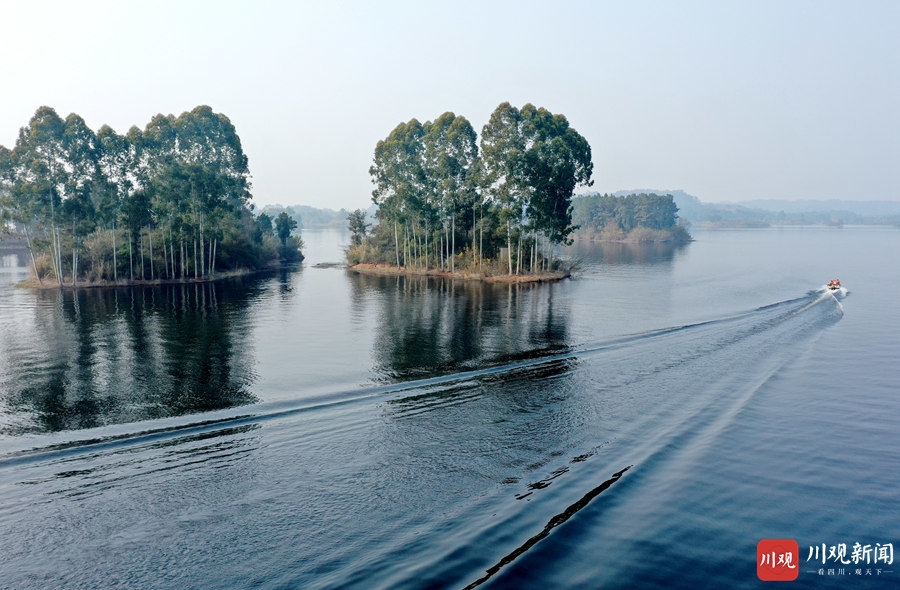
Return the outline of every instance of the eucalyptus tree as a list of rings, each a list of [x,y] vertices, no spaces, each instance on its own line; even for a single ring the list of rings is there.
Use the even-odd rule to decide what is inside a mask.
[[[248,206],[250,198],[248,161],[233,125],[225,115],[214,113],[209,106],[200,106],[176,118],[172,115],[156,115],[134,142],[138,147],[136,174],[139,181],[152,196],[149,225],[165,220],[168,231],[170,272],[175,273],[175,238],[179,241],[181,276],[185,277],[186,259],[191,256],[185,252],[185,239],[193,243],[193,264],[195,277],[213,272],[218,240],[223,231],[218,225],[237,209]]]
[[[61,256],[56,221],[56,212],[60,205],[63,188],[63,138],[65,123],[51,107],[40,107],[25,128],[21,127],[14,151],[14,195],[24,215],[30,218],[36,227],[39,223],[49,235],[52,267],[58,282],[62,286]]]
[[[574,230],[571,214],[573,193],[577,186],[591,186],[592,163],[590,146],[586,140],[570,126],[565,116],[551,113],[545,109],[526,104],[521,111],[527,141],[522,166],[529,195],[526,205],[525,213],[534,231],[543,232],[550,244],[568,243],[568,237]]]
[[[22,130],[13,149],[0,148],[0,194],[3,219],[13,221],[26,237],[39,280],[35,250],[49,244],[52,268],[61,287],[64,273],[63,247],[71,245],[72,281],[78,280],[83,242],[91,235],[91,251],[98,277],[105,274],[105,240],[100,232],[112,232],[112,278],[118,280],[117,239],[121,225],[128,229],[129,266],[134,279],[134,253],[139,240],[141,261],[145,256],[144,238],[149,241],[149,278],[178,275],[175,252],[176,238],[180,244],[180,275],[183,279],[192,260],[194,277],[210,275],[215,269],[219,237],[227,237],[226,254],[258,261],[262,253],[241,253],[252,222],[248,163],[233,125],[224,115],[215,113],[206,105],[180,115],[156,115],[143,131],[134,126],[122,137],[106,125],[95,135],[75,113],[62,120],[51,107],[41,107]],[[184,241],[192,241],[194,252],[190,262]],[[146,277],[146,266],[142,264],[139,276]],[[162,236],[162,257],[156,252]],[[153,267],[165,261],[158,274]]]
[[[591,152],[588,142],[571,127],[564,115],[555,115],[543,108],[538,108],[529,103],[520,110],[506,102],[496,108],[482,132],[481,180],[483,192],[500,205],[501,217],[507,228],[508,268],[512,275],[512,230],[517,229],[521,251],[521,237],[527,223],[532,233],[542,232],[550,244],[565,242],[574,228],[571,222],[571,199],[576,186],[590,186],[592,169]],[[521,253],[517,258],[517,268],[521,262]]]
[[[348,214],[347,218],[348,224],[348,228],[351,233],[351,242],[354,246],[362,244],[365,241],[370,224],[366,220],[366,212],[361,209],[356,209]],[[261,220],[264,214],[259,216]],[[271,220],[267,223],[271,224]]]
[[[111,232],[113,280],[118,281],[117,239],[119,217],[123,206],[131,197],[137,184],[138,156],[136,143],[140,137],[140,130],[133,126],[126,137],[118,134],[110,127],[104,124],[97,133],[100,150],[98,163],[102,180],[106,183],[97,209],[99,225],[109,228]]]
[[[456,218],[458,210],[462,207],[471,207],[475,200],[473,187],[469,177],[478,156],[477,135],[468,120],[451,112],[446,112],[434,121],[426,123],[424,127],[424,174],[426,183],[436,197],[435,201],[442,218],[450,262],[450,269],[455,271],[456,229]]]
[[[33,245],[29,230],[41,225],[49,237],[52,267],[61,287],[63,279],[62,240],[62,226],[72,223],[72,274],[73,284],[77,276],[77,250],[80,239],[89,231],[93,208],[92,195],[96,189],[97,165],[97,139],[79,116],[71,115],[63,121],[53,109],[45,106],[39,108],[26,127],[22,128],[10,158],[8,174],[11,184],[12,199],[15,203],[17,219],[23,223],[30,249]]]
[[[94,231],[96,223],[96,209],[102,200],[103,190],[103,183],[99,166],[100,145],[97,137],[80,116],[73,113],[66,117],[63,139],[65,158],[65,200],[62,204],[67,224],[71,224],[72,280],[74,286],[77,278],[80,253],[85,237]]]
[[[192,215],[198,231],[200,252],[201,274],[209,274],[214,267],[216,248],[220,231],[216,223],[235,210],[248,205],[250,200],[248,159],[243,151],[240,140],[232,123],[225,115],[214,113],[210,107],[204,105],[182,114],[174,123],[179,160],[192,168],[192,178],[194,182]]]
[[[483,195],[499,205],[501,221],[506,226],[509,275],[513,273],[512,260],[512,236],[513,222],[518,226],[521,222],[521,213],[526,185],[522,163],[522,154],[526,148],[526,139],[524,135],[522,118],[519,109],[504,101],[493,111],[488,122],[482,129],[481,142],[481,160],[480,173]]]
[[[400,266],[399,226],[414,218],[425,219],[426,225],[432,212],[430,205],[423,198],[426,193],[426,178],[423,163],[424,148],[423,139],[425,132],[421,123],[414,118],[408,122],[398,124],[385,139],[378,142],[376,146],[373,163],[369,171],[375,186],[372,195],[373,202],[379,206],[377,215],[379,219],[393,225],[396,264]]]
[[[15,160],[16,153],[0,144],[0,230],[7,228],[7,224],[12,224],[16,229],[24,234],[34,273],[41,285],[42,281],[37,265],[32,239],[36,217],[33,212],[32,203],[23,197],[22,187],[17,183],[17,168]]]

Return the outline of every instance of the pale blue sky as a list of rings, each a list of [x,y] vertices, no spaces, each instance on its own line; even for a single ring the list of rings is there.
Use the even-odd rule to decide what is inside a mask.
[[[803,199],[900,200],[900,1],[752,1],[560,2],[420,1],[322,2],[240,1],[0,0],[0,144],[13,147],[18,131],[41,105],[53,106],[61,116],[78,112],[95,131],[105,122],[123,134],[132,124],[143,128],[155,113],[177,114],[204,103],[233,120],[249,158],[256,204],[303,204],[334,208],[367,207],[372,192],[368,172],[375,144],[398,123],[415,117],[424,122],[450,110],[469,119],[478,133],[494,108],[504,100],[521,107],[526,101],[564,115],[592,146],[596,191],[642,188],[683,189],[709,202],[770,198]]]

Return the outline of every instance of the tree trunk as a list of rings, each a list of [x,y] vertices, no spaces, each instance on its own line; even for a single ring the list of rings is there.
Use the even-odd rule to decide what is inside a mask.
[[[61,236],[58,227],[56,231],[57,239],[57,252],[58,260],[59,276],[60,286],[62,286],[63,282],[62,260],[61,245]]]
[[[61,264],[61,247],[60,247],[58,231],[55,225],[55,212],[53,194],[50,195],[51,215],[51,236],[53,247],[52,252],[55,270],[60,288],[62,288],[63,284]]]
[[[521,253],[522,243],[521,230],[518,237],[517,246],[516,274],[518,275],[521,271]]]
[[[509,275],[513,275],[512,266],[512,260],[511,237],[511,222],[508,218],[507,223],[507,230],[508,244],[507,248],[508,264]]]
[[[398,224],[395,220],[394,225],[395,245],[396,263],[398,268],[400,268],[399,240],[398,233]]]
[[[207,273],[204,267],[205,260],[204,239],[204,217],[201,210],[200,219],[200,266],[201,264],[200,275],[204,277]]]
[[[152,232],[151,228],[148,225],[149,247],[149,252],[151,271],[151,281],[155,280],[154,264],[153,255]]]
[[[116,241],[116,226],[114,221],[113,226],[113,230],[112,234],[113,240],[113,264],[114,282],[117,282],[117,255],[116,248],[117,250]]]
[[[62,287],[63,285],[61,265],[61,260],[59,250],[58,232],[54,224],[51,228],[51,246],[52,264],[54,272],[56,275],[59,286]]]
[[[32,244],[28,230],[27,225],[23,227],[29,252],[36,278],[38,279],[40,285],[42,286],[42,280],[38,272]]]
[[[483,252],[484,222],[483,205],[483,201],[480,207],[480,223],[479,230],[480,228],[479,249],[479,269],[481,269],[483,264]]]
[[[129,228],[129,259],[130,277],[130,281],[134,281],[133,244],[133,233]]]
[[[420,245],[418,232],[416,230],[416,226],[414,223],[412,227],[413,235],[413,242],[414,250],[413,257],[415,266],[418,267],[418,263],[420,255]]]
[[[451,214],[451,265],[450,263],[451,272],[455,272],[455,212]]]
[[[72,258],[72,286],[74,289],[76,285],[77,269],[77,263],[75,242],[74,227],[73,228],[73,235]]]
[[[535,270],[536,258],[536,252],[537,238],[536,233],[532,230],[532,238],[533,240],[531,248],[530,259],[530,273],[534,274]]]

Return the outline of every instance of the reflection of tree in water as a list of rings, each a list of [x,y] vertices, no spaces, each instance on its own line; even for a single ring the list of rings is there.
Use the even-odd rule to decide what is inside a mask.
[[[582,240],[574,242],[566,251],[569,255],[586,262],[614,265],[652,264],[667,264],[672,262],[676,254],[686,248],[687,244],[679,244],[659,242],[641,243],[598,241]]]
[[[240,281],[155,287],[43,292],[40,296],[45,304],[38,307],[38,325],[47,355],[22,367],[7,400],[13,410],[32,413],[36,422],[24,430],[39,431],[60,431],[227,408],[256,401],[249,388],[254,378],[247,342],[244,316],[248,302],[247,287]]]
[[[481,282],[430,278],[414,276],[389,277],[353,274],[354,288],[353,300],[355,308],[364,308],[374,292],[380,305],[374,352],[376,370],[390,379],[406,379],[448,374],[568,351],[568,314],[555,303],[553,293],[560,285],[551,284],[529,285],[494,285]]]

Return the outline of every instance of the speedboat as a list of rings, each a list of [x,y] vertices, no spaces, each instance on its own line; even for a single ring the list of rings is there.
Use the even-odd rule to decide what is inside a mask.
[[[828,290],[832,291],[836,291],[841,289],[841,284],[839,279],[834,279],[830,281],[829,282],[827,286]]]

